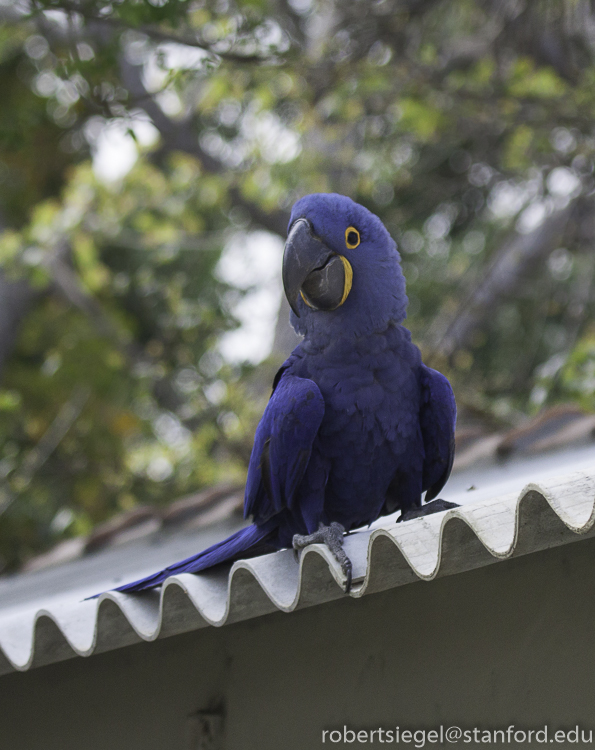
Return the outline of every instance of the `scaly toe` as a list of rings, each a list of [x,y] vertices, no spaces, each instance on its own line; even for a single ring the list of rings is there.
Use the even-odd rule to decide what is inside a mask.
[[[328,526],[320,525],[318,530],[312,534],[308,535],[294,535],[292,543],[296,560],[299,560],[299,552],[310,544],[319,543],[325,544],[339,564],[346,580],[345,587],[345,593],[349,593],[352,585],[352,565],[343,548],[343,543],[345,531],[344,527],[338,522],[333,522]]]

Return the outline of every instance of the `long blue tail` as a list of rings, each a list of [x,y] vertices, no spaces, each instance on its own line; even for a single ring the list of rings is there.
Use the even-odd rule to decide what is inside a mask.
[[[249,557],[273,551],[278,548],[273,544],[267,544],[267,538],[272,537],[272,529],[270,525],[258,526],[252,525],[235,533],[226,539],[193,556],[172,565],[152,575],[114,589],[121,592],[138,592],[158,586],[171,576],[182,573],[196,573],[224,562],[228,562],[245,557]]]

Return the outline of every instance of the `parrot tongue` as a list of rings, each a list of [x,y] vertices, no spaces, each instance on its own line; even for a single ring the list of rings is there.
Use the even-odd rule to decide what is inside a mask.
[[[342,256],[335,253],[318,237],[314,234],[311,223],[306,218],[300,218],[293,224],[286,242],[283,260],[283,282],[286,296],[295,315],[300,318],[299,305],[299,296],[312,310],[331,311],[343,304],[351,288],[352,270],[348,261]]]

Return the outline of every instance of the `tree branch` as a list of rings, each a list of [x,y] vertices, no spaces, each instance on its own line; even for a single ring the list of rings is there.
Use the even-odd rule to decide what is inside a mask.
[[[43,466],[77,420],[89,398],[90,394],[89,388],[80,385],[75,387],[69,400],[62,406],[57,415],[37,444],[25,457],[20,467],[15,473],[12,480],[18,494],[15,494],[6,484],[0,491],[0,517],[15,502],[23,491],[27,489],[38,470]]]
[[[455,352],[468,346],[473,335],[484,323],[503,297],[513,295],[525,281],[532,268],[556,247],[576,205],[574,200],[568,207],[553,214],[545,220],[539,228],[526,235],[517,234],[497,252],[494,259],[483,275],[481,280],[474,279],[471,286],[464,295],[454,315],[444,324],[444,313],[440,312],[430,327],[429,334],[432,352],[440,357],[451,358]]]
[[[48,8],[39,8],[28,17],[34,18],[48,10],[61,10],[69,14],[76,14],[87,21],[96,24],[115,29],[135,31],[144,35],[157,42],[172,43],[203,50],[208,53],[219,58],[233,62],[250,63],[258,63],[276,60],[278,55],[243,54],[226,51],[218,51],[210,44],[197,35],[185,34],[177,34],[150,24],[135,25],[117,17],[97,15],[84,5],[61,0]]]
[[[34,303],[45,294],[44,290],[34,289],[26,279],[11,280],[0,272],[0,373],[1,373],[14,348],[22,322]]]
[[[140,107],[144,110],[160,133],[162,140],[162,151],[181,151],[197,158],[205,170],[212,174],[223,174],[229,171],[227,167],[204,150],[201,146],[191,118],[179,121],[172,120],[163,111],[154,98],[147,90],[142,81],[142,66],[135,66],[122,58],[120,62],[121,79],[131,95],[140,102]],[[243,208],[247,211],[254,223],[274,233],[285,236],[289,216],[288,212],[278,210],[269,212],[265,211],[256,204],[246,199],[236,185],[229,188],[229,194],[234,204]]]
[[[141,346],[124,338],[101,306],[94,297],[87,293],[81,285],[77,275],[64,259],[65,255],[64,248],[69,248],[66,241],[45,264],[50,273],[55,287],[67,301],[87,315],[98,334],[114,343],[132,367],[141,366],[150,370],[157,364],[144,350]],[[169,379],[163,376],[154,377],[153,391],[156,398],[163,408],[173,411],[180,405],[180,398]]]

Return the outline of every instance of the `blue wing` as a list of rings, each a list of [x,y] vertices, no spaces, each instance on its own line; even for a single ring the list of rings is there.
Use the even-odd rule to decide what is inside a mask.
[[[282,368],[275,381],[274,390],[256,431],[248,472],[245,497],[244,517],[253,516],[255,523],[261,524],[285,508],[291,508],[295,500],[296,494],[311,455],[312,446],[324,415],[324,400],[317,385],[311,380],[292,375]]]
[[[425,498],[426,503],[435,498],[444,486],[450,474],[454,458],[455,444],[456,403],[449,381],[439,372],[422,365],[421,380],[421,397],[420,422],[424,444],[425,456],[423,469],[422,488],[427,491]]]

